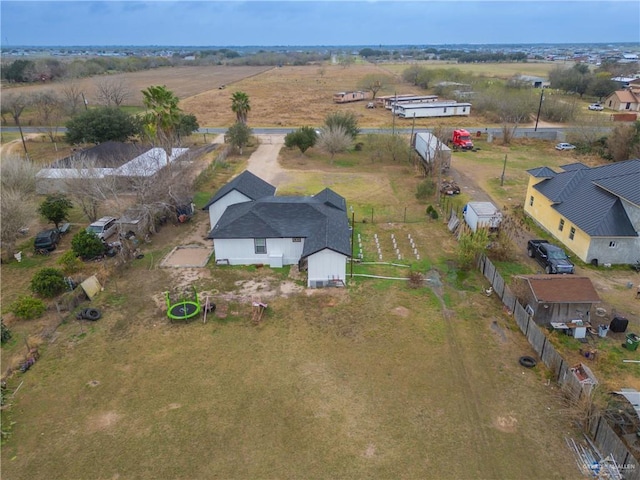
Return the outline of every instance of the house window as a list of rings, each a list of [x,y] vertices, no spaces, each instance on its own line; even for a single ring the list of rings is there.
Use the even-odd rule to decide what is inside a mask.
[[[563,231],[565,222],[564,219],[560,219],[559,226],[559,228],[558,226],[559,231]]]
[[[627,102],[625,108],[625,110],[630,110],[630,106],[631,106],[630,102]]]
[[[266,244],[266,239],[264,238],[256,238],[255,240],[254,238],[255,252],[257,254],[265,254],[267,253]]]
[[[292,242],[297,243],[301,242],[301,238],[299,237],[294,237],[293,239],[292,237]]]
[[[532,206],[533,206],[534,201],[534,197],[532,196],[530,196],[529,205]]]
[[[571,227],[569,235],[569,239],[572,240],[574,239],[575,233],[576,231],[574,227]]]
[[[444,107],[443,112],[443,113],[447,113],[447,107]]]
[[[609,246],[611,248],[616,248],[617,244],[615,241],[610,241]]]
[[[466,107],[463,107],[462,111],[463,113],[466,112]]]

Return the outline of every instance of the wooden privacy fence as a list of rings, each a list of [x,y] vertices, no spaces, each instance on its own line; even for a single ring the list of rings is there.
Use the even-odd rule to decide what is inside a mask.
[[[618,435],[609,424],[603,416],[598,415],[596,419],[592,422],[588,433],[599,450],[606,455],[611,454],[616,461],[620,471],[623,475],[625,480],[640,480],[640,463],[631,453],[621,441]]]
[[[589,374],[587,380],[581,381],[572,369],[574,367],[563,358],[551,343],[545,333],[535,322],[523,306],[518,302],[516,297],[506,284],[494,265],[486,256],[482,255],[478,260],[478,268],[492,285],[494,291],[513,315],[515,322],[543,363],[551,371],[558,384],[566,390],[570,398],[579,399],[585,395],[590,396],[597,381],[586,365],[581,367]],[[604,456],[611,454],[620,468],[626,480],[640,480],[640,465],[624,443],[611,427],[603,416],[598,415],[591,425],[587,427],[595,445]]]

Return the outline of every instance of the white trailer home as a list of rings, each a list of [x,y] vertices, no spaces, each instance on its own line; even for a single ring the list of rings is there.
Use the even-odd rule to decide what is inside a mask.
[[[439,96],[435,95],[410,95],[408,96],[396,96],[386,97],[384,101],[384,107],[390,110],[392,110],[394,106],[399,105],[404,105],[418,103],[430,103],[437,102]]]
[[[392,109],[392,113],[402,118],[419,118],[438,117],[461,116],[469,116],[471,108],[471,103],[459,103],[455,101],[444,101],[442,102],[420,103],[401,104],[397,105]]]
[[[368,91],[349,91],[347,92],[342,92],[334,93],[333,98],[334,103],[347,103],[366,100],[372,98],[372,93]]]

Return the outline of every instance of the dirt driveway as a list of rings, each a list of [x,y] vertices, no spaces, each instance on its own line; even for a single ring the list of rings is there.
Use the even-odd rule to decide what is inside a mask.
[[[281,167],[278,161],[279,152],[284,145],[284,135],[257,135],[260,142],[260,147],[249,157],[247,168],[253,174],[277,187],[286,182],[288,178],[286,170]]]

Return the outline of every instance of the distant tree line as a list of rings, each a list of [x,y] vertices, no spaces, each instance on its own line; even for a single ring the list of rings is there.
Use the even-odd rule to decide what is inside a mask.
[[[261,50],[254,54],[243,55],[231,49],[219,49],[177,53],[170,57],[154,56],[102,56],[94,58],[78,58],[70,61],[53,58],[45,58],[34,60],[22,59],[2,62],[1,78],[10,83],[39,83],[89,77],[115,73],[132,72],[170,66],[236,65],[258,66],[304,65],[329,59],[328,54],[310,51],[302,52],[282,52]]]
[[[360,50],[359,55],[367,59],[392,60],[407,57],[418,60],[423,59],[454,60],[460,63],[478,63],[519,62],[526,62],[528,57],[525,52],[471,52],[463,50],[439,49],[434,48],[418,49],[408,48],[410,49],[394,50],[376,49],[367,47]]]
[[[549,74],[549,79],[551,87],[568,93],[577,94],[581,97],[585,94],[600,98],[606,97],[618,88],[618,84],[611,80],[613,73],[600,70],[596,72],[592,72],[587,64],[577,63],[571,68],[555,67]]]

